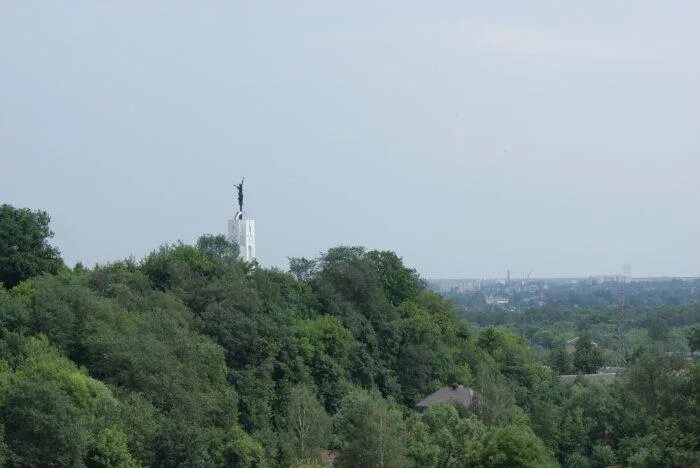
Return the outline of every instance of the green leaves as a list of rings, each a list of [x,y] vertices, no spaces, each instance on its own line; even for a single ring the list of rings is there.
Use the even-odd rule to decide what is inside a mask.
[[[344,400],[338,415],[338,429],[343,442],[337,463],[338,467],[397,468],[405,467],[406,436],[404,421],[400,409],[393,403],[384,399],[375,392],[354,391],[348,394]]]
[[[466,416],[462,415],[454,404],[442,403],[430,407],[423,413],[415,419],[409,429],[412,434],[409,443],[409,453],[412,459],[416,461],[417,465],[426,468],[453,467],[462,465],[464,444],[482,437],[486,430],[486,426],[473,415]]]
[[[604,360],[601,352],[591,341],[590,337],[583,336],[576,342],[576,349],[573,355],[573,364],[574,368],[578,373],[589,374],[595,373],[603,364]]]
[[[203,235],[198,238],[196,245],[197,249],[204,253],[208,257],[220,262],[237,258],[239,254],[239,246],[236,244],[231,242],[223,235]]]
[[[700,351],[700,326],[696,326],[691,328],[687,332],[687,339],[689,347],[692,352]]]
[[[573,373],[573,360],[571,354],[566,351],[563,346],[561,346],[556,348],[550,353],[549,358],[549,363],[553,371],[560,375],[567,375]]]
[[[28,209],[18,209],[4,203],[0,208],[0,282],[8,288],[12,288],[25,279],[44,273],[57,273],[63,265],[58,249],[48,244],[48,240],[54,235],[49,228],[50,217],[45,211],[32,211]]]
[[[421,291],[421,284],[417,272],[404,266],[401,258],[391,251],[373,251],[367,253],[366,257],[375,267],[379,275],[381,283],[389,301],[394,305],[398,305],[407,300],[414,298]]]
[[[45,338],[30,338],[23,341],[17,368],[13,371],[6,367],[0,371],[3,376],[2,402],[0,406],[0,417],[5,427],[5,439],[12,461],[18,465],[37,466],[69,466],[80,462],[94,444],[93,435],[111,421],[118,419],[119,403],[104,384],[88,376],[71,362],[52,349]]]
[[[293,458],[298,461],[318,460],[320,452],[327,447],[331,437],[331,420],[310,389],[302,385],[297,385],[291,389],[286,414],[284,418],[285,437],[286,441],[291,447]]]
[[[55,383],[36,379],[22,379],[11,387],[0,408],[0,415],[5,427],[5,441],[11,454],[10,458],[17,464],[21,466],[70,466],[80,463],[87,449],[88,435],[79,410],[65,393]]]
[[[312,320],[302,320],[297,323],[297,336],[298,346],[304,358],[309,360],[317,353],[324,353],[342,364],[346,363],[349,346],[352,340],[352,335],[342,324],[338,318],[328,315],[324,315]]]
[[[98,434],[87,458],[90,465],[103,467],[136,468],[141,465],[137,463],[129,452],[126,435],[121,430],[111,427],[102,429]]]
[[[547,450],[541,440],[535,436],[527,426],[511,426],[490,429],[481,437],[466,444],[464,450],[464,458],[465,466],[480,468],[508,468],[512,467],[537,468],[552,467],[556,466],[552,456]]]

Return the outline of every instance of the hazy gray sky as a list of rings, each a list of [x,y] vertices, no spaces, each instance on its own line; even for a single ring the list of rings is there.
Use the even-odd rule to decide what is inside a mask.
[[[164,242],[193,242],[200,233],[224,233],[234,202],[233,183],[245,175],[248,213],[257,220],[257,253],[263,265],[286,267],[286,256],[312,256],[339,243],[394,250],[427,277],[492,277],[534,269],[533,276],[561,276],[619,272],[626,261],[636,275],[700,275],[700,1],[586,1],[302,2],[280,2],[86,2],[5,1],[0,3],[0,201],[50,211],[56,243],[69,264],[79,260],[89,264],[143,255]]]

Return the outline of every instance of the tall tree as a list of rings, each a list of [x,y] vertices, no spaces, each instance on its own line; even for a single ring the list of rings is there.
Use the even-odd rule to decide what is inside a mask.
[[[196,247],[210,257],[220,260],[235,258],[239,255],[239,246],[235,243],[231,242],[223,235],[203,235],[198,238]]]
[[[404,266],[401,258],[391,251],[378,251],[374,250],[367,253],[367,258],[376,268],[387,296],[391,303],[397,305],[407,299],[414,297],[420,290],[421,284],[417,272]]]
[[[304,258],[305,257],[288,257],[289,265],[289,272],[299,281],[305,281],[311,279],[317,272],[317,261]]]
[[[345,400],[340,411],[340,428],[341,436],[344,442],[337,462],[339,467],[396,468],[405,467],[405,426],[400,409],[394,404],[384,399],[377,393],[368,393],[361,391],[351,393]]]
[[[563,346],[559,346],[550,353],[549,359],[551,368],[560,375],[564,375],[570,373],[572,369],[572,359],[569,353],[565,350]]]
[[[576,371],[585,374],[595,373],[603,364],[603,357],[601,352],[587,336],[582,336],[576,344],[576,349],[573,356],[573,364]]]
[[[688,339],[688,344],[690,348],[691,352],[700,351],[700,326],[695,326],[688,330],[687,341]]]
[[[648,330],[649,336],[652,340],[657,341],[665,341],[668,337],[670,328],[668,324],[664,318],[657,315],[650,319],[648,326]]]
[[[468,441],[476,439],[482,436],[486,429],[485,425],[473,415],[466,417],[461,416],[457,407],[450,403],[442,403],[429,407],[408,430],[411,435],[409,447],[409,455],[415,461],[417,466],[428,468],[452,468],[460,465],[464,444]]]
[[[50,217],[45,211],[32,211],[26,208],[19,209],[4,203],[0,208],[0,283],[4,283],[6,287],[11,288],[26,279],[45,272],[56,273],[63,265],[58,248],[49,245],[48,241],[54,234],[49,227]]]
[[[288,432],[289,439],[294,445],[293,452],[296,459],[307,461],[317,456],[320,451],[325,448],[330,437],[330,430],[331,422],[329,417],[310,389],[302,384],[292,389],[285,419],[285,425]]]

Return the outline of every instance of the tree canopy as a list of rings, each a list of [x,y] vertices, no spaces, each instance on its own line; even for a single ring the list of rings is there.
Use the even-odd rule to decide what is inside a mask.
[[[50,217],[45,211],[32,211],[25,208],[19,209],[3,203],[0,207],[0,280],[6,287],[12,288],[22,281],[45,272],[56,273],[63,264],[58,249],[47,242],[54,235],[49,227]]]

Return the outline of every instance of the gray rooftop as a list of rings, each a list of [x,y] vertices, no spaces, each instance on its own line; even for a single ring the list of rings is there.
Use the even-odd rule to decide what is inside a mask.
[[[431,394],[414,406],[419,411],[423,411],[430,406],[440,403],[447,402],[454,402],[466,408],[470,406],[474,398],[475,393],[473,389],[459,385],[453,385],[444,387]]]

